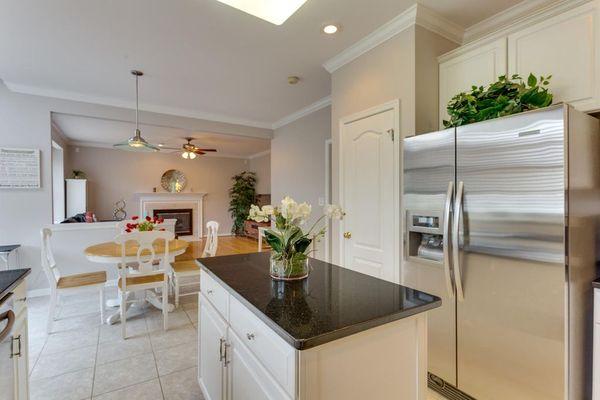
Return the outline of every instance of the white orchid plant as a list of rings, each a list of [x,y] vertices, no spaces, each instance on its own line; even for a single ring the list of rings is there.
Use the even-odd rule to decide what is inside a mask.
[[[310,245],[323,237],[326,231],[325,219],[329,218],[341,220],[345,214],[339,205],[329,205],[325,206],[323,215],[315,221],[311,228],[306,231],[302,229],[310,217],[312,210],[312,206],[305,202],[299,204],[290,197],[285,197],[279,206],[266,205],[261,208],[255,205],[251,206],[248,219],[258,222],[274,221],[274,227],[265,231],[265,239],[272,249],[271,257],[277,261],[286,261],[292,265],[305,261],[310,253]]]

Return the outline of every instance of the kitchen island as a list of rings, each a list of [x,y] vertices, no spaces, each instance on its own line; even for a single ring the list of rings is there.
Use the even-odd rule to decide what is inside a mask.
[[[235,399],[292,399],[296,400],[375,399],[425,400],[427,387],[427,311],[440,306],[441,301],[438,297],[310,258],[311,272],[307,279],[293,282],[274,281],[269,274],[269,252],[198,259],[201,270],[201,292],[199,296],[199,345],[198,380],[206,400]]]

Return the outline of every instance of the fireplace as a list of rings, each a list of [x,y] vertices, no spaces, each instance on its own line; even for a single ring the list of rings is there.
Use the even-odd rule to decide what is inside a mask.
[[[165,219],[176,219],[175,230],[175,234],[178,236],[191,236],[194,234],[193,229],[193,209],[189,208],[190,209],[157,209],[153,210],[153,215],[160,218],[161,217]]]

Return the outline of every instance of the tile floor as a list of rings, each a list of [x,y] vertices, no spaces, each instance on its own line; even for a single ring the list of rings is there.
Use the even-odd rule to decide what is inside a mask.
[[[30,400],[136,399],[153,400],[203,400],[196,378],[197,336],[197,307],[196,296],[183,296],[181,307],[169,315],[169,331],[162,330],[162,313],[151,307],[127,320],[128,340],[121,339],[120,325],[100,325],[97,294],[82,294],[66,297],[60,310],[51,335],[46,334],[48,297],[29,298],[30,376]],[[108,298],[116,296],[116,291],[107,290]]]
[[[28,302],[29,318],[30,400],[139,400],[204,400],[197,382],[196,360],[197,354],[197,296],[184,296],[180,308],[169,314],[169,331],[162,330],[162,313],[151,307],[127,320],[127,341],[121,338],[120,324],[101,326],[96,293],[65,297],[51,335],[46,334],[48,297],[31,298]],[[446,400],[430,390],[427,400]],[[107,290],[107,299],[116,296],[116,291]]]

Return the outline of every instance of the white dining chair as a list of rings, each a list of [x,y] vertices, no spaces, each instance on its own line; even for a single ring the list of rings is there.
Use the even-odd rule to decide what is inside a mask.
[[[121,303],[120,316],[122,327],[122,337],[126,339],[126,320],[127,304],[138,300],[130,300],[127,294],[131,292],[161,289],[162,307],[164,330],[168,329],[168,308],[169,278],[171,271],[169,260],[169,241],[174,239],[174,232],[154,230],[150,231],[124,233],[117,235],[114,241],[121,246],[121,262],[119,266],[119,278],[117,286],[120,294]],[[137,246],[137,250],[134,262],[138,268],[130,268],[132,260],[127,254],[126,250],[128,243],[131,247],[132,242]],[[164,254],[159,258],[156,253],[153,244],[160,240],[164,241]]]
[[[106,271],[97,271],[78,274],[62,275],[59,270],[52,251],[51,242],[52,230],[45,228],[41,230],[41,261],[42,267],[50,284],[50,301],[47,328],[48,333],[52,332],[53,323],[56,319],[56,310],[57,304],[60,300],[60,296],[64,294],[71,294],[82,291],[89,291],[94,290],[99,293],[100,307],[100,314],[101,324],[104,320],[104,290],[107,280],[107,276]]]
[[[200,276],[200,269],[195,260],[185,260],[172,263],[172,280],[175,297],[175,307],[179,306],[180,297],[197,294],[197,291],[190,291],[192,292],[181,294],[181,287],[196,286],[199,292],[199,279],[190,282],[184,281],[190,278]],[[209,221],[206,225],[207,232],[205,246],[201,257],[212,257],[216,255],[218,244],[218,235],[219,223],[215,221]]]

